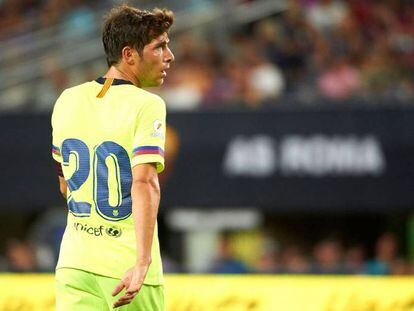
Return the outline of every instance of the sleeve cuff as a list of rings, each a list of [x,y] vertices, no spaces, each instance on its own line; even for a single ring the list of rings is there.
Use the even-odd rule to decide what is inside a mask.
[[[164,162],[164,158],[160,155],[145,154],[143,155],[137,155],[133,157],[131,163],[131,167],[133,167],[138,164],[153,163],[157,164],[156,165],[157,173],[161,173],[164,169],[165,167]]]

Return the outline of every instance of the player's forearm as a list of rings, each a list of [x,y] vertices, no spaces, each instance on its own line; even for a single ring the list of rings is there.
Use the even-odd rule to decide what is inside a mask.
[[[160,199],[160,192],[158,180],[150,180],[146,181],[134,181],[131,192],[133,205],[132,210],[134,221],[136,236],[137,260],[137,264],[150,264],[151,260],[151,252],[153,237],[158,211],[158,207]]]

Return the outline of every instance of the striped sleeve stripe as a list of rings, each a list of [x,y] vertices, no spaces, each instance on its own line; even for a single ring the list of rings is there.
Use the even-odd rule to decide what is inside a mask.
[[[52,153],[57,155],[61,155],[60,148],[59,148],[56,146],[52,145]]]
[[[142,155],[150,154],[155,155],[157,154],[162,156],[163,158],[164,156],[164,150],[161,148],[157,146],[140,146],[142,147],[138,147],[133,150],[133,156]]]

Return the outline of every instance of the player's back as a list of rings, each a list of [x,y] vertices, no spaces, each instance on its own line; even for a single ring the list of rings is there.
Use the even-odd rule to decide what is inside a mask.
[[[136,87],[127,81],[101,78],[66,90],[62,93],[55,106],[52,118],[54,158],[61,163],[64,176],[68,186],[67,202],[69,210],[68,223],[62,243],[58,267],[71,267],[118,278],[133,264],[136,257],[134,224],[131,216],[132,212],[131,190],[132,180],[131,166],[141,163],[156,163],[159,172],[163,169],[163,153],[165,122],[165,105],[159,97]],[[162,284],[162,275],[157,234],[155,232],[153,246],[153,262],[147,275],[147,284]]]
[[[54,116],[58,122],[53,125],[59,128],[59,134],[68,137],[72,137],[83,138],[88,145],[95,143],[99,143],[107,140],[125,141],[125,136],[130,131],[135,129],[130,127],[136,125],[136,115],[145,103],[145,97],[148,93],[132,85],[118,85],[110,87],[104,96],[100,98],[98,96],[103,86],[95,81],[91,81],[66,90],[59,99],[55,107]],[[142,95],[141,102],[136,100]]]

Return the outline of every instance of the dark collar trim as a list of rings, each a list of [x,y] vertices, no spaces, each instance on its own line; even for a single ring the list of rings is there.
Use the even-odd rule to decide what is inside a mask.
[[[112,85],[125,85],[129,84],[132,85],[134,84],[130,81],[125,80],[121,79],[114,79]],[[105,82],[106,78],[102,77],[100,77],[95,80],[98,83],[103,85]]]

